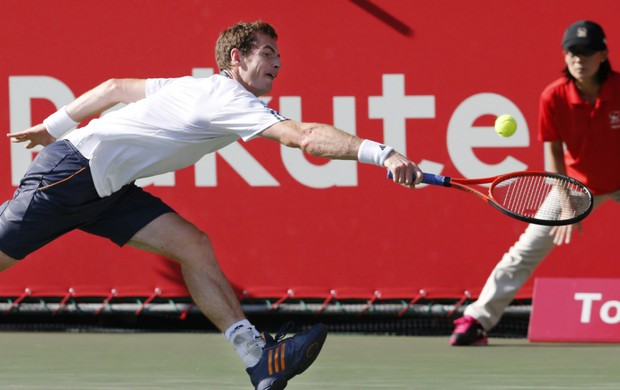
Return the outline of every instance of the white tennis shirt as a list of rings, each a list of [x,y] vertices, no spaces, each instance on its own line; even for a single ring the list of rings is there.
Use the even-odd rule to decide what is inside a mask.
[[[240,138],[249,141],[274,124],[285,119],[248,91],[236,81],[220,74],[205,78],[186,77],[170,79],[146,79],[145,98],[92,121],[85,127],[72,131],[63,138],[69,140],[89,161],[95,187],[101,197],[108,196],[125,185],[138,179],[177,170],[195,163],[206,154],[216,151]]]

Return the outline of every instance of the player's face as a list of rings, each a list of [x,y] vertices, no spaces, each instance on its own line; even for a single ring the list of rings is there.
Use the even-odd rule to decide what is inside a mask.
[[[565,61],[570,73],[576,80],[581,82],[586,81],[593,81],[599,69],[601,63],[607,59],[607,51],[595,51],[583,46],[575,46],[566,51],[565,52]]]
[[[263,95],[270,92],[272,88],[273,80],[276,78],[281,67],[280,53],[276,41],[266,35],[258,34],[255,48],[246,56],[240,55],[238,71],[242,84],[251,92],[257,96]]]

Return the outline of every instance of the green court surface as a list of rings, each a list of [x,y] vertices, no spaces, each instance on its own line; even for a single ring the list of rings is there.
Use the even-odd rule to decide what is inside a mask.
[[[305,373],[293,379],[286,389],[474,389],[478,390],[569,389],[620,389],[620,345],[606,344],[534,344],[522,339],[492,339],[489,347],[449,347],[447,337],[418,337],[330,334],[319,358]],[[96,389],[100,390],[123,389],[252,389],[238,357],[220,335],[211,333],[68,333],[0,332],[0,389],[39,389],[51,390]]]

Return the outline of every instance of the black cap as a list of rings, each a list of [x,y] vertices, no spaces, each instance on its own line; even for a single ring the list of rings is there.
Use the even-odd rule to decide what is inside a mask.
[[[605,50],[607,48],[605,35],[603,29],[596,23],[589,21],[577,21],[568,27],[564,35],[562,42],[562,46],[565,51],[572,47],[578,45],[582,45],[597,51]]]

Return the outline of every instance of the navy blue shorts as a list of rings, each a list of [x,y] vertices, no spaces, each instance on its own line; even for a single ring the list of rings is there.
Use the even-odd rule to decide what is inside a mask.
[[[21,259],[62,235],[75,229],[79,229],[92,234],[108,238],[119,246],[126,244],[138,231],[156,218],[163,214],[175,211],[159,199],[132,183],[123,187],[112,195],[102,198],[97,193],[93,183],[88,160],[80,154],[70,142],[62,140],[44,147],[30,165],[12,199],[0,206],[0,250],[14,259]]]

